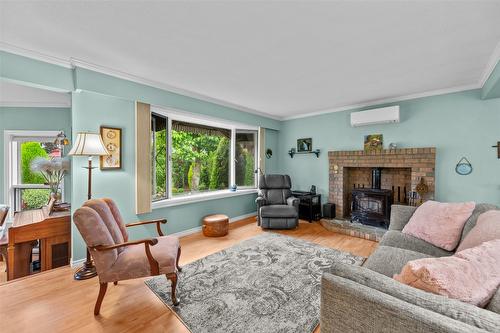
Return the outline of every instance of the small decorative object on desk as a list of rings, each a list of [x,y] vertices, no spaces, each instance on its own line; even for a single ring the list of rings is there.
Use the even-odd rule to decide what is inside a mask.
[[[455,168],[456,173],[460,175],[468,175],[473,172],[472,171],[473,169],[471,164],[466,157],[462,157],[457,164]]]
[[[39,172],[44,178],[47,184],[49,185],[52,197],[58,201],[61,199],[60,186],[65,174],[70,168],[70,163],[68,159],[57,157],[48,159],[41,157],[36,157],[31,163],[31,170],[35,172]]]
[[[381,134],[374,134],[370,135],[366,135],[364,138],[364,151],[367,152],[378,152],[382,151],[383,147],[383,135]]]
[[[65,211],[69,211],[71,210],[71,206],[70,204],[65,202],[64,203],[60,202],[62,203],[55,203],[53,207],[53,211],[56,212]]]
[[[104,156],[100,156],[100,170],[116,170],[121,169],[121,153],[122,149],[121,144],[121,128],[116,128],[104,126],[100,126],[100,132],[104,145],[109,153],[111,155]]]

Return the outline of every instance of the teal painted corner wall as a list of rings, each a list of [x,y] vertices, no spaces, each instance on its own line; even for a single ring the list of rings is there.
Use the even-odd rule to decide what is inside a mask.
[[[103,74],[77,67],[75,70],[75,88],[90,92],[94,92],[133,101],[139,101],[150,104],[213,117],[273,129],[279,129],[280,125],[280,121],[217,104],[182,95],[153,87]]]
[[[71,108],[51,108],[29,107],[0,107],[0,154],[1,158],[0,169],[0,203],[4,203],[4,152],[4,130],[36,130],[43,131],[50,130],[59,131],[63,130],[68,136],[71,136]],[[70,201],[71,197],[71,177],[65,177],[65,199]]]
[[[124,150],[123,157],[124,168],[119,171],[102,172],[98,169],[94,170],[93,192],[97,196],[109,196],[116,200],[123,212],[124,218],[130,221],[153,217],[167,217],[169,222],[166,228],[169,233],[183,231],[199,226],[203,215],[215,212],[221,212],[233,217],[244,215],[255,211],[254,194],[189,204],[168,208],[155,210],[150,214],[138,217],[134,212],[134,136],[134,101],[138,100],[150,104],[247,124],[273,129],[268,133],[270,148],[277,151],[277,131],[281,123],[274,119],[205,101],[81,68],[66,68],[6,52],[0,50],[0,79],[50,90],[73,92],[72,116],[73,142],[78,131],[98,131],[100,125],[123,127]],[[72,158],[72,209],[79,207],[86,200],[87,176],[84,169],[85,158]],[[79,233],[73,226],[72,260],[82,259],[85,255],[85,247]],[[139,227],[131,230],[131,238],[147,237],[155,235],[154,228]],[[274,160],[270,167],[276,169],[278,164]]]
[[[73,70],[71,69],[14,54],[3,51],[0,51],[0,79],[7,80],[34,87],[56,91],[67,92],[74,90],[73,74]]]
[[[482,89],[482,99],[500,98],[500,61],[499,61],[486,81]]]
[[[134,101],[84,91],[72,94],[72,122],[74,138],[79,131],[98,131],[100,125],[108,125],[122,128],[123,150],[122,159],[123,169],[115,171],[103,171],[94,168],[92,189],[94,197],[112,197],[117,203],[126,222],[131,222],[140,219],[167,218],[168,222],[165,228],[168,234],[183,231],[197,227],[201,225],[201,218],[205,215],[213,213],[223,213],[231,217],[236,217],[255,212],[255,194],[251,194],[188,204],[172,207],[156,209],[151,213],[138,216],[135,213],[135,187],[134,144],[135,132],[134,118],[135,108]],[[86,158],[73,157],[72,161],[73,179],[72,206],[77,208],[86,200],[87,186],[87,171],[82,168],[86,163]],[[73,224],[73,261],[85,257],[85,247],[80,235]],[[156,231],[154,226],[141,226],[129,230],[132,239],[156,236]],[[98,163],[97,158],[94,163]]]
[[[279,155],[278,151],[279,147],[279,131],[268,129],[266,129],[266,133],[264,141],[265,141],[265,149],[271,149],[273,153],[270,159],[266,157],[265,164],[265,174],[275,174],[280,172],[279,163]]]
[[[279,140],[279,165],[282,172],[290,174],[295,188],[306,190],[314,183],[322,195],[323,202],[327,201],[329,176],[327,151],[338,150],[363,150],[363,135],[383,133],[384,147],[393,142],[402,148],[409,147],[437,147],[436,166],[436,199],[442,201],[463,201],[470,200],[500,204],[500,161],[497,157],[496,150],[490,147],[500,140],[500,99],[482,100],[480,89],[463,92],[422,98],[383,105],[400,105],[401,122],[397,124],[374,125],[355,128],[350,127],[350,114],[353,110],[333,113],[282,122]],[[296,145],[296,138],[313,137],[313,148],[320,148],[322,152],[318,159],[313,155],[296,155],[292,160],[286,152]],[[455,166],[462,156],[466,156],[474,168],[473,173],[467,176],[461,176],[455,173]]]

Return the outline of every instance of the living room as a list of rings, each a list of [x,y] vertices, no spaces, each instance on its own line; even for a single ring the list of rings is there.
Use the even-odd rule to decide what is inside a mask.
[[[1,1],[0,44],[0,187],[0,330],[7,332],[37,331],[314,332],[500,332],[500,207],[500,34],[500,3],[492,1],[221,2],[167,2]]]

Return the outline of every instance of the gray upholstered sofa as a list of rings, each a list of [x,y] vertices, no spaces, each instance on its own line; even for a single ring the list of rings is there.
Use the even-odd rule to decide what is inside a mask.
[[[298,213],[299,199],[292,196],[291,189],[291,178],[287,175],[268,174],[259,176],[259,193],[256,200],[257,208],[257,215],[258,225],[266,229],[292,229],[298,227]]]
[[[448,256],[453,254],[414,237],[400,233],[415,211],[415,207],[393,205],[389,230],[383,237],[377,249],[361,267],[337,263],[327,272],[323,274],[321,289],[321,332],[399,332],[500,332],[500,290],[498,290],[492,300],[484,309],[442,296],[429,293],[400,283],[392,279],[393,275],[400,272],[403,266],[410,260],[428,257]],[[462,235],[462,240],[475,224],[478,216],[485,211],[500,208],[487,204],[478,204],[465,226]]]

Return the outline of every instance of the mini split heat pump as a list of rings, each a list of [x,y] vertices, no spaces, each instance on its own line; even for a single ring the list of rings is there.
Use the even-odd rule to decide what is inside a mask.
[[[350,114],[351,118],[351,126],[356,127],[369,125],[391,123],[399,123],[400,119],[399,106],[390,106],[392,107],[387,107],[368,110],[365,111],[353,112]]]

